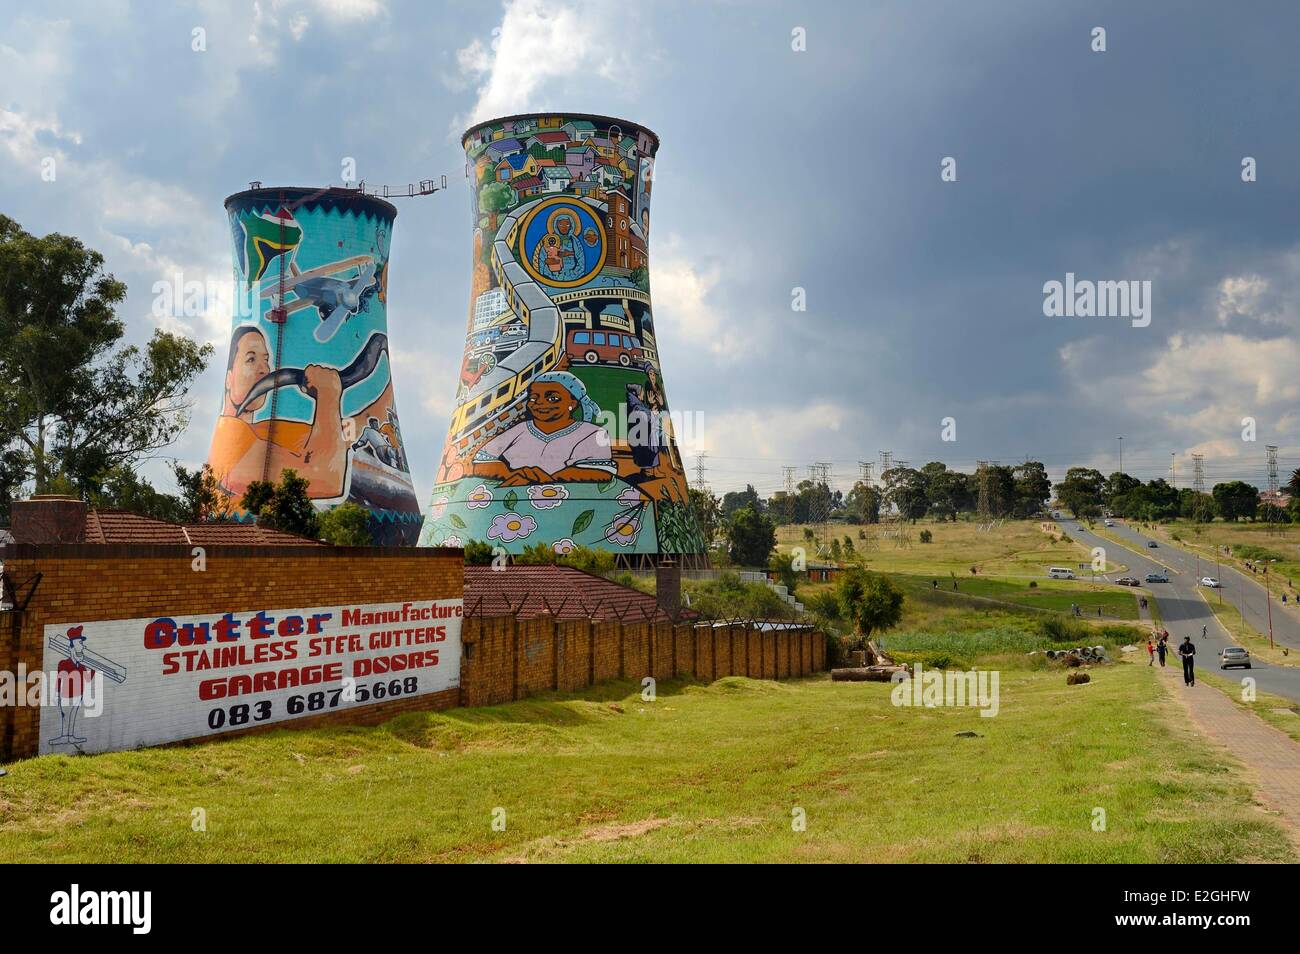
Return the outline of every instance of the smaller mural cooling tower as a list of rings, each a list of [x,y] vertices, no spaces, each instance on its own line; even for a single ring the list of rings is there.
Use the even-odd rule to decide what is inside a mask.
[[[235,276],[245,307],[236,307],[225,374],[222,406],[208,460],[222,488],[235,505],[254,480],[278,481],[283,470],[292,469],[308,481],[308,493],[320,510],[351,501],[369,510],[372,541],[382,545],[415,544],[421,520],[397,416],[386,315],[389,253],[396,209],[388,202],[348,189],[261,188],[238,193],[226,199],[233,246]]]
[[[682,460],[673,434],[657,346],[648,268],[649,214],[658,137],[635,124],[593,115],[539,114],[498,119],[472,127],[463,137],[473,188],[473,264],[468,326],[453,413],[420,543],[432,546],[484,541],[513,554],[540,543],[562,554],[577,546],[612,551],[631,564],[651,562],[654,555],[681,555],[687,565],[701,560],[705,547],[690,508]]]

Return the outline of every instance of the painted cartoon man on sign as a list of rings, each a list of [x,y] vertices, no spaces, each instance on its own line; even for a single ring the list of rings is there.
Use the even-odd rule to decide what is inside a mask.
[[[70,655],[58,663],[55,681],[55,691],[60,712],[61,732],[59,736],[50,740],[50,746],[86,743],[86,738],[77,734],[76,729],[77,718],[81,710],[87,682],[94,679],[96,672],[85,663],[85,639],[82,626],[73,626],[68,631],[67,638]]]

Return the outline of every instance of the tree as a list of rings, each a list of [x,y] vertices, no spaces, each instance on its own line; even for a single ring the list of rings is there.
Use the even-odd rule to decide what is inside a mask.
[[[1045,467],[1040,461],[1026,461],[1012,468],[1014,478],[1013,487],[1015,499],[1014,512],[1017,517],[1028,517],[1042,510],[1051,495],[1052,486]]]
[[[1300,469],[1293,470],[1287,483],[1286,488],[1293,499],[1300,498]]]
[[[733,491],[725,493],[721,502],[722,514],[724,518],[730,517],[734,512],[745,507],[749,507],[758,512],[762,512],[764,508],[763,502],[752,485],[747,485],[745,491]]]
[[[1257,488],[1242,481],[1232,481],[1218,484],[1212,488],[1212,495],[1220,514],[1225,520],[1233,522],[1241,518],[1255,518],[1259,503],[1259,492]]]
[[[370,518],[369,511],[357,504],[350,502],[346,502],[320,514],[318,518],[320,538],[336,546],[357,547],[371,546],[372,541],[368,526]]]
[[[1107,477],[1102,489],[1102,501],[1110,507],[1117,499],[1129,494],[1142,486],[1141,481],[1125,473],[1117,471]]]
[[[794,594],[796,586],[799,580],[799,572],[794,567],[795,561],[793,553],[780,551],[774,551],[769,562],[769,569],[776,575],[779,582],[786,587],[789,594]]]
[[[1069,509],[1076,519],[1083,516],[1095,515],[1100,509],[1105,480],[1100,472],[1089,468],[1075,467],[1068,470],[1064,479],[1056,485],[1056,493],[1061,502]]]
[[[767,567],[769,556],[775,545],[775,524],[765,515],[747,507],[733,513],[727,525],[727,532],[729,555],[732,562],[738,566]]]
[[[103,256],[74,238],[55,233],[37,239],[0,214],[0,448],[20,450],[10,463],[23,461],[22,483],[30,480],[36,493],[48,492],[52,475],[63,473],[82,494],[114,468],[130,466],[172,442],[188,423],[187,391],[212,354],[211,346],[201,346],[183,337],[157,330],[145,347],[117,347],[126,330],[115,309],[125,298],[126,286],[103,271]]]
[[[721,509],[718,499],[708,491],[697,488],[689,488],[689,504],[705,542],[706,547],[712,547],[721,521]]]
[[[250,483],[241,500],[241,507],[255,516],[259,525],[317,540],[320,531],[318,515],[307,493],[309,482],[297,474],[295,470],[286,468],[282,471],[279,485],[266,481],[254,481]]]
[[[87,502],[95,509],[112,509],[123,510],[179,524],[187,521],[182,499],[157,490],[133,469],[119,466],[105,474],[97,481],[94,489],[87,493]]]
[[[898,624],[902,617],[904,593],[887,577],[858,568],[854,568],[841,574],[835,585],[835,594],[842,616],[854,624],[859,649],[864,647],[874,633],[883,632]]]
[[[464,544],[464,561],[466,566],[490,566],[493,558],[493,545],[485,541],[471,540]]]
[[[862,481],[857,481],[846,498],[846,505],[849,511],[850,522],[858,522],[868,524],[879,524],[881,501],[881,493],[879,489]]]
[[[924,515],[930,504],[926,495],[926,485],[923,475],[913,468],[896,467],[882,473],[882,480],[885,486],[884,495],[884,502],[893,507],[905,518],[914,522]]]
[[[191,470],[174,461],[171,468],[180,492],[182,522],[192,523],[222,521],[228,519],[233,509],[233,502],[221,489],[215,474],[206,462],[201,468]]]

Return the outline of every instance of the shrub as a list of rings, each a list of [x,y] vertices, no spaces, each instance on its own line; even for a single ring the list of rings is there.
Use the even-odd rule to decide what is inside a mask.
[[[927,544],[932,542],[932,532],[928,529],[920,530],[919,539],[922,544]]]
[[[1067,685],[1072,685],[1085,684],[1090,682],[1090,675],[1085,672],[1072,672],[1067,675]]]

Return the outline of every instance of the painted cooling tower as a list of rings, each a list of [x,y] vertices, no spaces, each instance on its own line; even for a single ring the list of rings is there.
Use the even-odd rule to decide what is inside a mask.
[[[351,501],[369,510],[372,541],[382,545],[415,544],[421,519],[399,426],[392,380],[386,309],[389,252],[396,209],[386,201],[348,189],[260,188],[231,195],[226,201],[233,244],[236,282],[245,290],[234,316],[222,405],[208,460],[223,489],[236,504],[252,480],[278,481],[283,470],[292,469],[308,481],[308,492],[320,510]]]
[[[473,266],[467,336],[456,389],[456,404],[420,540],[422,545],[460,545],[476,539],[515,553],[541,542],[560,553],[579,546],[613,551],[632,564],[651,562],[652,554],[693,555],[683,563],[696,563],[706,548],[690,509],[681,457],[673,436],[658,355],[648,273],[649,210],[658,137],[635,124],[593,115],[537,114],[495,120],[472,127],[463,137],[473,189]]]

